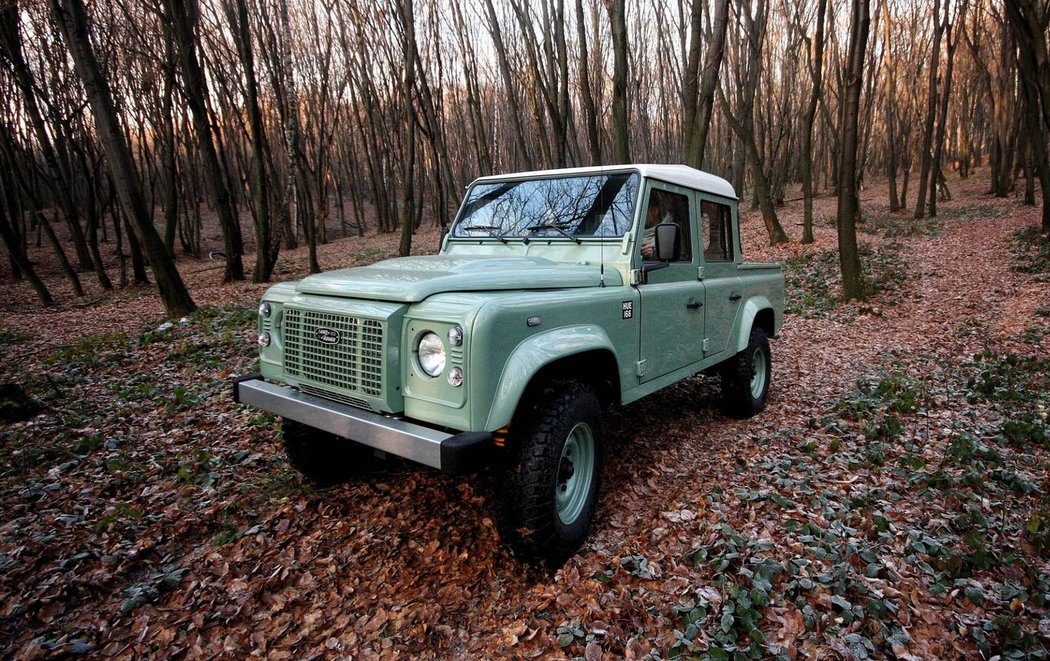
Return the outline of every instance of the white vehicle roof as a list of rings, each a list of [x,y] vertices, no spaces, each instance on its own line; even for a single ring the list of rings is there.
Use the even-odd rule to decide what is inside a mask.
[[[720,177],[685,165],[675,164],[626,164],[620,165],[593,167],[584,167],[510,173],[481,177],[475,181],[483,183],[530,178],[603,174],[630,171],[637,171],[644,177],[651,178],[737,200],[737,196],[730,182]]]

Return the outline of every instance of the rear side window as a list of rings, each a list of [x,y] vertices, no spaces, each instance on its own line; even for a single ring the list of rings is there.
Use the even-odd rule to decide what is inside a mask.
[[[702,225],[704,233],[704,262],[726,262],[733,261],[733,245],[731,223],[731,210],[729,206],[706,200],[701,203]]]

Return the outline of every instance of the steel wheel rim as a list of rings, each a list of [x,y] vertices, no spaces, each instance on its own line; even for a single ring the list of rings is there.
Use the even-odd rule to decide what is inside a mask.
[[[760,349],[756,349],[753,356],[753,373],[751,381],[751,394],[756,399],[761,398],[766,384],[767,372],[767,359],[765,353]]]
[[[562,524],[570,525],[578,519],[584,508],[588,499],[593,478],[595,462],[595,448],[593,431],[587,423],[579,422],[570,431],[563,446],[555,489],[557,514]]]

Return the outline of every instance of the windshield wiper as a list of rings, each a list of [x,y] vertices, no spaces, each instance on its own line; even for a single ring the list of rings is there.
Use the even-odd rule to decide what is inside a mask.
[[[500,231],[502,228],[498,226],[488,225],[472,225],[461,228],[465,231],[472,230],[480,230],[488,232],[490,237],[494,238],[507,245],[507,241]]]
[[[582,244],[582,240],[575,235],[569,233],[559,225],[550,223],[542,223],[527,228],[530,234],[536,231],[547,230],[555,230],[565,237],[574,241],[578,244]]]

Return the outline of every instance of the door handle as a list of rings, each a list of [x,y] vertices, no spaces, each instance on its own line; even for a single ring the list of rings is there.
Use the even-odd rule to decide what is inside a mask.
[[[694,298],[690,298],[686,304],[687,309],[698,309],[702,307],[703,303],[699,301]]]
[[[729,300],[732,301],[737,301],[741,299],[742,297],[739,293],[734,293],[729,296]]]

